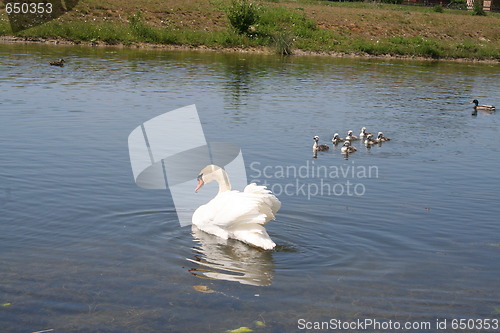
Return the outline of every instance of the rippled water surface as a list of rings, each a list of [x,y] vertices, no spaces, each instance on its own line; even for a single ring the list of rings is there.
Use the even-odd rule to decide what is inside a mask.
[[[436,320],[460,318],[500,318],[500,251],[498,189],[500,182],[499,115],[482,113],[472,116],[471,99],[499,106],[500,72],[499,65],[305,57],[282,58],[270,56],[42,46],[0,45],[0,327],[2,332],[31,332],[50,329],[56,332],[222,332],[244,326],[259,332],[300,332],[300,318],[308,322],[373,318],[381,321],[430,322],[434,332]],[[127,146],[128,134],[142,123],[165,112],[196,103],[207,141],[233,142],[241,147],[249,179],[270,186],[282,202],[282,209],[266,229],[277,244],[276,251],[260,251],[237,241],[226,242],[188,227],[180,227],[169,191],[141,189],[134,183]],[[357,152],[345,158],[337,146],[312,158],[313,135],[318,135],[322,143],[329,143],[333,133],[359,132],[364,125],[371,132],[383,131],[392,141],[368,149],[356,142]],[[48,63],[61,57],[67,61],[64,68],[50,67]]]

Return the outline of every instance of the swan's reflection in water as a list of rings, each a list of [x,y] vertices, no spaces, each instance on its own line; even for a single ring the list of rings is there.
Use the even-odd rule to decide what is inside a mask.
[[[243,284],[261,286],[266,286],[271,285],[274,271],[274,264],[272,256],[272,252],[259,249],[249,246],[239,241],[230,239],[225,240],[199,230],[196,226],[192,226],[192,232],[193,236],[200,245],[193,248],[194,255],[194,259],[188,258],[187,260],[198,265],[199,267],[188,269],[196,277],[239,282]]]

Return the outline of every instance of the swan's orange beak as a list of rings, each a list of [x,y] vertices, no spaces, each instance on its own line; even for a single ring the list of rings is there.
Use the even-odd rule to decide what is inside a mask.
[[[204,184],[204,182],[202,178],[202,175],[201,175],[197,178],[198,180],[198,184],[195,190],[195,192],[196,194],[199,190]]]

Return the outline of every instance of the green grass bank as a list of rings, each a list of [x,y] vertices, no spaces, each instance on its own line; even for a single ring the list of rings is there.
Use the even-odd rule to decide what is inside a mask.
[[[50,22],[13,34],[3,4],[0,10],[0,36],[16,36],[21,39],[59,39],[79,43],[122,45],[130,46],[146,44],[223,49],[227,48],[248,49],[287,55],[306,52],[317,53],[371,56],[418,57],[437,59],[458,59],[500,61],[500,13],[489,13],[485,16],[473,15],[471,11],[432,7],[422,7],[372,2],[342,2],[298,0],[292,1],[208,0],[172,0],[167,2],[158,0],[137,0],[130,2],[123,0],[112,0],[104,2],[93,0],[81,0],[73,10]]]

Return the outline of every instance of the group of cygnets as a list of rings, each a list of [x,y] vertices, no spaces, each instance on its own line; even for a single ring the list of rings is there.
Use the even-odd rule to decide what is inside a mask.
[[[347,154],[357,151],[356,147],[352,146],[350,142],[357,140],[363,140],[365,146],[370,147],[373,145],[381,143],[386,141],[390,141],[390,138],[386,137],[382,132],[378,132],[377,136],[375,139],[372,133],[366,132],[366,128],[364,126],[360,132],[359,136],[355,136],[352,130],[349,130],[345,139],[341,138],[338,133],[334,134],[331,140],[333,145],[337,146],[339,143],[343,142],[341,150],[342,154]],[[326,144],[319,144],[319,137],[314,135],[313,154],[315,157],[318,151],[328,151],[330,147]]]

